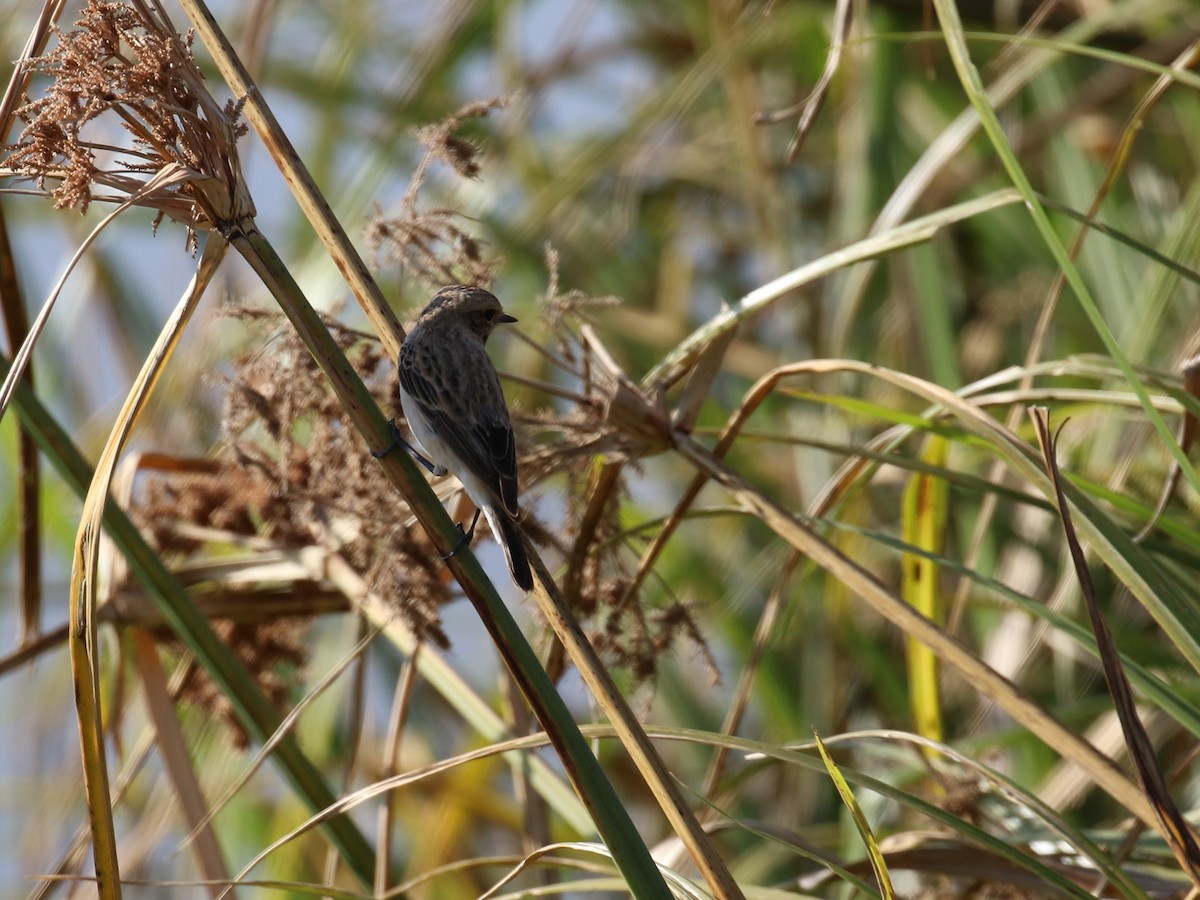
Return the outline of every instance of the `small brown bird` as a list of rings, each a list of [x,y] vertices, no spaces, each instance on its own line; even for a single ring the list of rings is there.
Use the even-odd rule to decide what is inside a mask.
[[[503,549],[513,581],[526,592],[532,589],[533,581],[519,525],[518,487],[514,436],[500,380],[484,346],[496,325],[518,321],[505,313],[496,296],[481,288],[453,284],[438,291],[403,342],[398,360],[401,404],[415,440],[428,459],[409,446],[409,450],[435,475],[454,474],[478,508],[459,546],[471,541],[481,511],[485,515],[496,539]],[[397,434],[397,443],[405,443]]]

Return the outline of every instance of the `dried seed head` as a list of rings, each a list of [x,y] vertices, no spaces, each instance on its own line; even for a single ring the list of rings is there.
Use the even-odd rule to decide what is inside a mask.
[[[642,591],[635,591],[629,547],[633,542],[622,523],[622,510],[630,494],[627,481],[636,472],[641,459],[659,451],[670,442],[670,420],[664,408],[627,376],[588,325],[589,312],[621,302],[615,297],[593,298],[578,290],[559,294],[558,252],[546,246],[548,286],[540,301],[542,317],[557,340],[558,365],[576,377],[574,406],[520,414],[515,421],[534,430],[558,434],[554,440],[542,440],[519,462],[523,485],[535,484],[554,474],[565,475],[565,494],[568,511],[562,526],[551,533],[539,532],[535,523],[523,523],[526,532],[538,545],[556,544],[567,559],[567,571],[561,582],[591,641],[607,665],[629,672],[637,683],[654,682],[661,660],[683,642],[692,644],[714,681],[719,679],[717,664],[687,603],[669,596],[652,604]],[[621,459],[624,464],[604,495],[597,474],[596,459],[599,454],[610,464]],[[551,675],[562,673],[551,654]]]
[[[255,679],[268,699],[279,708],[286,709],[290,704],[294,686],[307,666],[310,657],[304,640],[310,628],[311,618],[304,616],[286,616],[267,621],[246,624],[225,620],[214,621],[214,630]],[[199,706],[226,725],[237,748],[245,749],[251,741],[233,709],[228,697],[201,667],[193,665],[180,689],[180,697]],[[178,641],[174,634],[162,634],[162,641],[168,645]]]
[[[493,110],[505,107],[509,99],[497,97],[471,103],[466,105],[450,116],[436,124],[423,127],[417,131],[418,139],[425,145],[430,156],[449,165],[464,178],[477,178],[479,170],[477,158],[480,152],[477,144],[455,133],[468,121],[485,117]]]
[[[440,607],[451,598],[445,566],[373,459],[295,331],[287,327],[279,315],[237,308],[231,312],[261,333],[250,354],[235,361],[232,377],[227,381],[221,420],[224,437],[222,449],[210,462],[217,469],[210,473],[156,472],[133,512],[158,547],[192,554],[201,548],[195,541],[196,526],[242,536],[268,539],[274,549],[299,550],[316,547],[344,558],[361,575],[367,588],[419,637],[445,647],[449,643],[440,625]],[[328,327],[385,409],[398,400],[390,362],[379,343],[328,320]]]
[[[438,288],[448,283],[487,285],[492,284],[497,261],[484,258],[480,241],[459,224],[466,218],[456,210],[447,208],[420,209],[418,196],[428,177],[433,161],[443,161],[464,178],[478,178],[480,148],[456,132],[469,120],[485,116],[492,110],[508,104],[505,98],[494,98],[469,104],[441,122],[418,129],[417,137],[427,148],[413,175],[398,215],[389,218],[379,210],[367,229],[366,237],[379,263],[394,263],[427,285]]]
[[[125,201],[137,195],[136,204],[158,210],[160,219],[165,215],[187,226],[189,243],[194,250],[196,230],[223,229],[255,214],[240,168],[235,140],[247,130],[240,120],[241,103],[219,104],[208,91],[191,53],[192,35],[178,35],[157,0],[135,0],[131,4],[89,1],[72,31],[57,31],[58,42],[46,55],[28,60],[28,69],[52,79],[43,96],[26,100],[17,113],[26,126],[16,144],[7,147],[6,172],[33,178],[41,189],[47,180],[58,182],[52,193],[56,207],[86,209],[92,200]],[[119,146],[106,122],[118,123],[132,137]]]

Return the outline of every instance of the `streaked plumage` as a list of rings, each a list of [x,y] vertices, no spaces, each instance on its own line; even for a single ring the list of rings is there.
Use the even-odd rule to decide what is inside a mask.
[[[524,591],[532,590],[532,578],[517,518],[519,514],[517,470],[514,436],[501,384],[484,344],[496,325],[517,321],[504,313],[500,303],[491,293],[480,288],[457,285],[441,289],[429,303],[402,345],[399,358],[400,396],[405,415],[417,443],[441,472],[454,474],[487,519],[495,537],[504,550],[513,579]]]

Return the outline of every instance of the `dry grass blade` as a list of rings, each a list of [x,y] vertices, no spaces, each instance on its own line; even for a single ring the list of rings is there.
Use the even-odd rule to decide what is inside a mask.
[[[703,405],[711,399],[713,386],[723,370],[727,351],[737,336],[737,331],[732,329],[711,342],[699,355],[675,403],[671,418],[675,428],[691,434]]]
[[[781,611],[795,571],[802,559],[802,555],[792,550],[780,570],[779,575],[760,616],[752,639],[750,656],[739,675],[732,699],[721,726],[721,733],[733,735],[737,732],[751,700],[755,681]],[[727,747],[718,746],[706,773],[701,794],[711,799],[724,773],[729,754]]]
[[[707,475],[701,470],[693,478],[677,502],[670,515],[656,534],[640,560],[638,568],[625,593],[622,603],[629,603],[634,598],[670,539],[677,530],[708,480]],[[749,418],[775,389],[782,379],[800,370],[790,366],[784,366],[770,372],[759,379],[747,393],[724,427],[712,452],[714,459],[721,460],[726,455]]]
[[[1060,519],[1099,648],[1100,659],[1130,755],[1142,786],[1158,820],[1163,835],[1183,870],[1190,876],[1196,888],[1200,890],[1200,849],[1195,834],[1173,799],[1167,781],[1158,765],[1153,747],[1138,714],[1132,688],[1124,672],[1112,633],[1101,611],[1086,556],[1075,533],[1057,462],[1057,433],[1051,435],[1048,410],[1043,407],[1031,407],[1030,414],[1042,449],[1046,470],[1055,488]]]
[[[121,892],[115,829],[112,816],[98,684],[99,679],[95,667],[94,633],[87,632],[87,622],[77,626],[73,622],[70,633],[71,659],[83,763],[84,785],[86,794],[98,895],[102,900],[119,900]]]
[[[406,895],[446,875],[477,869],[519,865],[524,856],[516,854],[477,857],[456,861],[435,867],[411,878],[381,896],[379,900],[392,900]],[[621,892],[625,887],[618,876],[573,880],[570,885],[571,889],[584,895],[606,891]],[[612,871],[610,866],[566,857],[549,857],[545,859],[546,865],[603,876]],[[540,892],[547,896],[553,896],[556,887]],[[530,893],[522,892],[521,896],[528,897]]]
[[[83,863],[90,837],[88,826],[81,826],[73,836],[70,843],[59,857],[56,863],[47,870],[52,878],[47,878],[27,895],[26,900],[46,900],[51,894],[57,882],[51,879],[57,877],[65,878],[79,870]],[[113,798],[114,805],[121,801],[149,758],[154,748],[154,734],[152,728],[147,727],[128,750],[123,763],[123,768],[114,783]],[[177,687],[178,681],[173,678],[171,687]]]
[[[1063,725],[1014,684],[931,621],[919,613],[866,570],[803,524],[796,516],[763,495],[732,470],[712,458],[706,449],[681,435],[676,445],[683,456],[729,491],[768,526],[907,635],[929,646],[943,661],[958,670],[975,689],[995,700],[1008,714],[1059,752],[1085,769],[1102,789],[1144,821],[1157,824],[1156,817],[1138,788],[1109,760]]]
[[[191,830],[181,843],[181,848],[188,845],[210,831],[211,820],[222,811],[249,781],[275,750],[279,743],[291,733],[302,715],[338,678],[348,666],[357,660],[382,629],[374,624],[355,645],[285,716],[276,731],[261,745],[240,775],[232,781],[220,799],[201,817],[192,822]]]
[[[422,781],[470,763],[510,753],[539,749],[553,743],[552,737],[543,732],[494,742],[482,747],[439,760],[375,782],[343,796],[332,805],[311,817],[258,852],[233,879],[233,885],[240,884],[253,869],[278,849],[330,819],[344,814],[379,796]],[[595,726],[588,731],[596,731]]]
[[[537,576],[534,593],[539,609],[583,679],[593,697],[608,718],[652,794],[717,898],[740,898],[742,892],[686,801],[675,778],[667,768],[582,630],[539,556],[530,549],[531,564]]]
[[[410,656],[417,673],[444,698],[446,703],[486,740],[502,740],[511,737],[510,730],[492,708],[463,678],[437,649],[422,642],[367,585],[361,574],[340,555],[330,555],[318,561],[310,557],[313,577],[327,577],[348,597],[353,598],[365,616],[382,629],[386,637],[400,652]],[[594,826],[578,799],[557,773],[540,756],[527,760],[512,754],[507,759],[514,768],[528,768],[530,781],[567,825],[582,835],[594,833]]]
[[[587,562],[595,543],[596,533],[605,511],[619,487],[624,461],[618,459],[599,463],[592,471],[587,492],[586,504],[579,518],[576,539],[567,556],[566,571],[561,590],[567,607],[578,608]],[[552,671],[551,675],[557,680],[562,671]]]
[[[205,799],[199,785],[166,682],[156,643],[148,632],[137,628],[134,634],[134,656],[145,694],[147,708],[154,725],[159,754],[185,818],[192,826],[194,837],[193,846],[200,868],[206,879],[216,882],[228,881],[229,874],[214,832],[209,826],[205,808]],[[215,898],[218,891],[210,886],[209,894]]]
[[[787,109],[768,114],[761,114],[755,119],[761,124],[771,124],[799,114],[796,132],[788,146],[785,157],[787,165],[795,162],[811,129],[824,105],[830,85],[840,66],[845,43],[848,38],[853,18],[853,3],[849,0],[837,0],[833,30],[833,38],[821,76],[809,96],[799,103]]]
[[[193,278],[138,375],[110,433],[85,500],[76,538],[72,566],[69,646],[76,687],[80,731],[87,781],[88,804],[92,822],[97,870],[102,896],[120,897],[115,834],[112,823],[98,690],[98,659],[95,646],[95,598],[100,529],[114,468],[125,442],[199,302],[227,249],[225,241],[208,242]]]
[[[411,656],[401,667],[394,694],[382,756],[382,771],[385,776],[398,774],[400,767],[400,754],[412,701],[413,689],[416,683],[417,665],[422,655],[422,647],[418,645]],[[387,893],[391,864],[391,850],[393,839],[393,824],[396,819],[398,808],[398,796],[390,793],[379,807],[376,823],[376,848],[377,864],[374,887],[377,896]]]
[[[322,689],[333,682],[344,666],[352,666],[349,689],[350,701],[346,716],[349,726],[347,763],[342,774],[342,790],[348,789],[357,779],[362,762],[361,755],[364,728],[365,684],[366,663],[364,654],[367,646],[380,633],[380,629],[360,617],[353,621],[361,641],[351,652],[347,660],[327,673],[318,689]],[[326,849],[324,883],[331,886],[335,884],[342,861],[336,848],[331,846]],[[375,871],[376,876],[380,874],[381,863],[377,861]],[[315,695],[315,689],[309,695]],[[307,696],[305,702],[310,702]]]
[[[481,896],[478,900],[503,900],[508,897],[531,896],[531,892],[523,891],[506,894],[498,893],[502,888],[512,883],[520,874],[539,862],[561,865],[568,857],[554,857],[557,851],[573,851],[606,859],[612,859],[604,845],[584,842],[559,842],[544,846],[532,852],[511,868],[509,872]],[[672,895],[683,900],[707,900],[709,895],[674,871],[663,867],[661,871],[674,888]],[[562,885],[550,890],[586,892],[587,887],[576,882],[569,885]],[[592,865],[588,870],[602,871]],[[597,885],[596,890],[602,889],[603,885]]]
[[[580,842],[562,842],[544,846],[529,854],[517,864],[488,890],[479,896],[479,900],[493,900],[501,889],[512,882],[523,872],[531,867],[540,860],[561,850],[570,850],[589,853],[607,857],[607,853],[603,845],[592,844]]]
[[[240,886],[271,889],[275,892],[287,892],[289,896],[319,898],[323,900],[372,900],[365,895],[347,890],[321,886],[303,882],[264,879],[239,882]],[[170,881],[128,878],[122,882],[131,887],[156,889],[161,892],[181,888],[199,888],[218,892],[231,886],[229,880],[174,880]],[[45,883],[50,887],[63,883],[89,883],[95,879],[79,875],[45,877]]]
[[[32,640],[26,641],[18,648],[9,654],[0,658],[0,677],[18,669],[37,659],[44,654],[56,648],[67,640],[69,628],[65,625],[42,633]]]

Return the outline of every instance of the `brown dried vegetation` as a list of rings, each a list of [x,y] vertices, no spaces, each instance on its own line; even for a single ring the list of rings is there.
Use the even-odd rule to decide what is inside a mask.
[[[436,609],[449,597],[443,566],[415,522],[408,522],[398,498],[344,414],[298,337],[277,315],[240,308],[232,313],[251,328],[256,349],[236,362],[233,375],[227,379],[221,421],[224,441],[218,455],[219,472],[210,476],[153,475],[135,513],[157,545],[165,550],[194,551],[198,543],[180,523],[223,529],[235,536],[263,535],[281,550],[316,546],[342,556],[365,577],[369,590],[390,605],[420,638],[446,645]],[[389,362],[383,359],[378,342],[329,323],[338,340],[386,409],[393,405]]]
[[[254,207],[241,176],[235,142],[246,130],[237,101],[219,104],[208,91],[192,56],[191,36],[180,37],[158,2],[106,3],[89,0],[73,30],[56,32],[58,40],[47,54],[28,60],[28,71],[52,79],[43,96],[25,99],[17,114],[26,126],[15,144],[7,147],[6,169],[32,179],[44,190],[47,180],[58,182],[51,192],[57,208],[86,209],[94,199],[122,201],[137,196],[136,204],[158,209],[155,227],[165,215],[187,226],[189,249],[196,250],[196,230],[221,228],[254,214]],[[132,138],[116,146],[118,123]],[[95,193],[98,186],[115,190],[117,195]]]
[[[439,607],[452,597],[445,566],[369,453],[294,332],[276,314],[239,307],[231,313],[247,326],[253,351],[237,360],[232,375],[223,381],[222,440],[214,473],[150,474],[133,513],[154,544],[164,552],[191,555],[207,549],[195,527],[226,532],[231,541],[241,537],[267,537],[275,550],[298,550],[315,546],[345,558],[365,579],[367,587],[420,637],[445,647],[449,641],[440,624]],[[638,683],[654,678],[659,661],[682,637],[705,649],[701,633],[682,601],[652,610],[625,599],[629,583],[627,539],[619,518],[626,491],[621,482],[607,497],[597,518],[582,515],[591,498],[596,448],[606,443],[612,430],[601,415],[601,404],[592,391],[562,413],[546,407],[529,416],[515,410],[524,504],[523,526],[533,542],[579,562],[572,599],[607,664],[628,670]],[[329,326],[383,409],[400,416],[393,367],[375,340],[330,321]],[[560,528],[550,527],[533,514],[537,483],[562,474],[568,511]],[[256,631],[231,631],[261,645]],[[533,443],[533,428],[554,437]],[[267,662],[259,659],[252,670],[267,670]],[[589,527],[579,547],[584,521]]]
[[[464,216],[455,209],[447,207],[422,208],[417,197],[428,179],[431,166],[436,160],[445,163],[463,178],[478,179],[480,147],[457,133],[464,125],[507,105],[503,97],[468,104],[439,123],[418,129],[417,137],[426,149],[414,173],[396,216],[386,216],[380,208],[366,230],[366,238],[377,260],[384,264],[398,264],[406,274],[432,287],[455,283],[488,286],[494,279],[498,261],[485,258],[480,241],[462,224]]]

